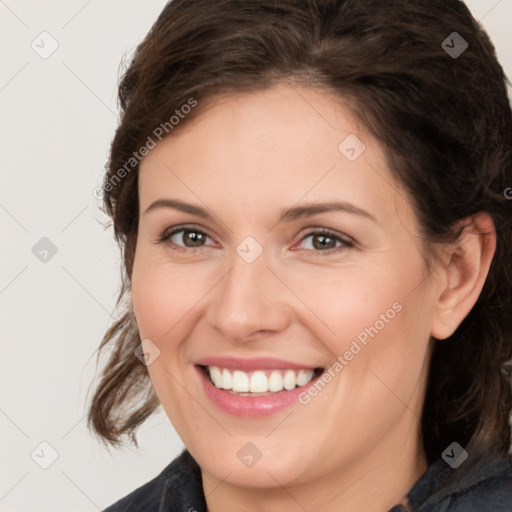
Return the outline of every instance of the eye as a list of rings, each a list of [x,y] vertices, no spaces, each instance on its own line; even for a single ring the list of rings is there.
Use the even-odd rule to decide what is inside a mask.
[[[354,242],[338,233],[322,228],[308,233],[300,239],[299,244],[309,240],[306,245],[305,249],[313,252],[313,254],[325,256],[334,253],[338,253],[343,249],[354,247]],[[163,233],[156,241],[156,243],[168,243],[173,250],[183,250],[192,251],[202,249],[205,245],[207,239],[213,240],[205,231],[194,226],[182,226],[175,229]],[[298,250],[293,247],[292,250]]]
[[[163,243],[168,242],[173,246],[173,249],[182,250],[192,250],[203,247],[206,239],[211,239],[206,232],[193,226],[183,226],[169,232],[165,232],[162,236],[158,238],[157,243]]]
[[[324,229],[323,229],[310,232],[300,239],[300,244],[301,243],[309,239],[307,250],[311,250],[315,253],[319,253],[323,256],[338,252],[344,249],[354,247],[353,241],[340,235],[341,234]]]

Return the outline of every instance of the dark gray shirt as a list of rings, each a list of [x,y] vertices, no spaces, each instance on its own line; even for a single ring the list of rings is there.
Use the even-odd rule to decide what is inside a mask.
[[[443,485],[443,481],[454,471],[442,458],[432,464],[413,486],[407,495],[411,512],[512,512],[512,456],[499,458],[490,458],[481,462],[471,470],[449,485]],[[207,512],[200,468],[186,449],[153,479],[130,493],[107,508],[102,512]],[[388,512],[404,512],[408,510],[401,505],[396,505]]]

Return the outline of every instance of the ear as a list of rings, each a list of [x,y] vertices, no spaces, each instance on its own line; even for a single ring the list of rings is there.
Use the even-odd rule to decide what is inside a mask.
[[[463,220],[461,224],[465,227],[456,243],[443,248],[443,255],[438,269],[440,273],[441,293],[437,290],[433,310],[431,330],[431,336],[439,340],[449,338],[468,314],[478,299],[488,274],[496,246],[496,233],[492,219],[488,213],[480,212]]]

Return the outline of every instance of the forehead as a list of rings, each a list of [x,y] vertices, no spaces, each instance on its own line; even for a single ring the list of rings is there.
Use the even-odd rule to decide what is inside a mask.
[[[162,141],[145,157],[140,166],[139,191],[142,212],[152,201],[168,194],[213,204],[226,210],[230,206],[255,214],[261,211],[261,207],[278,209],[284,204],[288,205],[304,200],[349,200],[389,221],[398,215],[407,217],[411,213],[406,196],[389,171],[383,149],[375,138],[362,126],[340,98],[327,93],[303,87],[279,84],[262,91],[218,97],[203,105],[204,110]]]

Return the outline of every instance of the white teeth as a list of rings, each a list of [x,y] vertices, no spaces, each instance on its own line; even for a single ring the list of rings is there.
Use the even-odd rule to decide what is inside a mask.
[[[232,374],[227,369],[223,369],[222,374],[222,376],[221,385],[216,387],[220,387],[223,389],[232,389]]]
[[[237,370],[236,369],[233,373],[232,386],[232,390],[236,392],[249,392],[249,379],[248,375],[244,372]],[[229,370],[224,369],[224,373]]]
[[[214,385],[218,388],[240,393],[255,393],[278,392],[284,389],[291,390],[298,386],[302,386],[311,381],[314,375],[314,370],[278,370],[268,371],[260,370],[252,372],[246,372],[239,370],[231,370],[212,366],[208,367],[209,374]]]
[[[222,384],[223,379],[221,370],[217,367],[210,367],[210,376],[213,382],[216,387],[221,388],[223,387]]]
[[[272,392],[277,392],[282,390],[283,388],[283,381],[281,373],[276,371],[273,371],[268,379],[268,390]]]
[[[308,373],[304,370],[300,370],[297,375],[297,384],[298,386],[302,386],[304,385],[311,380]]]
[[[256,371],[251,375],[250,380],[249,391],[258,393],[261,392],[267,392],[269,387],[268,379],[263,371]]]
[[[283,385],[286,390],[290,390],[295,388],[296,380],[296,376],[294,371],[292,370],[287,370],[284,376],[283,381]]]

